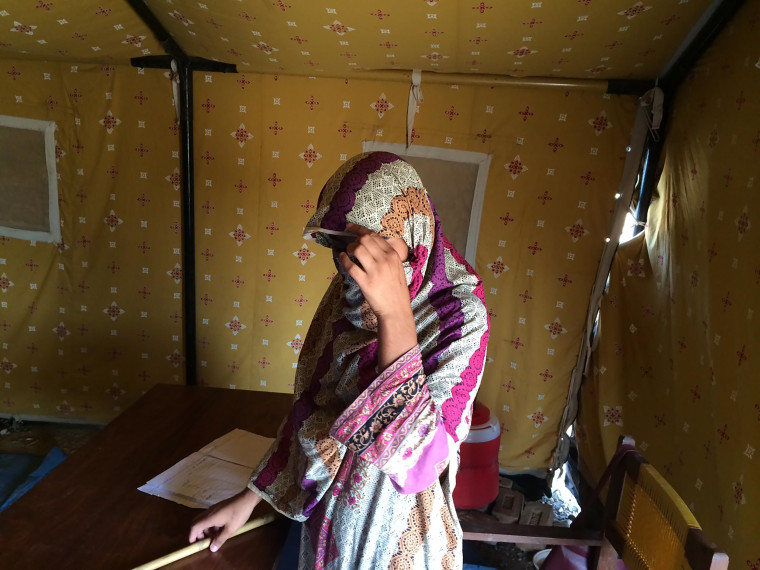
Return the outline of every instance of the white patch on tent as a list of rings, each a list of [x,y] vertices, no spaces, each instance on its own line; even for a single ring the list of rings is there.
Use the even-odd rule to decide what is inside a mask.
[[[379,95],[378,100],[370,104],[370,107],[378,113],[378,117],[381,118],[384,116],[385,112],[395,107],[394,105],[388,101],[384,92]]]
[[[627,276],[637,276],[643,278],[646,276],[644,268],[645,262],[643,258],[641,258],[635,262],[629,258],[627,261],[628,267]]]
[[[322,155],[315,150],[313,144],[309,144],[306,150],[300,154],[298,156],[304,160],[310,169],[316,161],[322,158]]]
[[[104,118],[98,121],[99,124],[105,127],[107,133],[110,134],[113,132],[113,128],[119,125],[122,121],[114,116],[109,108]]]
[[[650,6],[646,6],[640,1],[626,9],[616,13],[619,15],[624,16],[629,20],[630,20],[643,13],[653,8]]]
[[[0,361],[0,370],[1,370],[7,374],[11,374],[10,373],[13,369],[17,367],[17,364],[13,362],[10,362],[5,356],[2,361],[1,363]]]
[[[231,237],[235,240],[238,246],[242,245],[244,241],[249,239],[252,237],[247,233],[246,233],[241,224],[238,224],[236,229],[228,234]]]
[[[291,340],[285,344],[293,349],[295,354],[298,354],[303,346],[303,342],[299,333]]]
[[[733,221],[736,226],[738,231],[737,237],[740,242],[745,232],[746,233],[751,227],[751,223],[749,219],[748,211],[748,207],[746,204],[743,209],[741,214]]]
[[[581,218],[577,219],[573,225],[565,227],[565,231],[569,233],[574,244],[581,238],[591,233],[584,226]]]
[[[229,134],[236,139],[242,149],[245,143],[253,138],[253,134],[247,131],[244,123],[241,123],[237,130]]]
[[[550,419],[543,413],[542,407],[538,407],[536,411],[526,417],[531,420],[534,424],[534,428],[538,428],[544,423]]]
[[[115,300],[109,306],[102,311],[110,317],[113,322],[121,315],[125,313],[125,310],[119,307]],[[59,329],[63,324],[62,322],[59,326]],[[71,334],[68,331],[67,334]]]
[[[604,418],[604,427],[611,425],[623,426],[622,413],[622,406],[618,405],[619,406],[603,406]]]
[[[175,263],[174,267],[169,271],[167,271],[167,275],[168,275],[174,280],[175,284],[179,284],[182,279],[182,269],[180,263]]]
[[[529,169],[522,162],[518,153],[511,162],[504,164],[505,168],[509,171],[511,176],[514,181],[517,177],[521,174],[527,171]]]
[[[240,321],[236,314],[230,322],[225,323],[225,326],[236,336],[238,332],[247,328],[247,326]]]
[[[334,20],[333,24],[323,26],[323,28],[334,32],[338,35],[341,36],[345,35],[346,32],[350,32],[355,30],[355,28],[350,27],[343,24],[338,20]]]
[[[588,124],[592,126],[595,130],[595,134],[598,136],[604,131],[613,127],[612,123],[608,119],[606,115],[606,111],[602,110],[597,117],[587,120]],[[596,154],[593,148],[591,154]]]
[[[108,226],[110,231],[114,232],[116,228],[120,225],[124,223],[123,219],[119,218],[115,213],[113,209],[112,209],[109,214],[105,219],[104,217],[104,223]]]
[[[504,264],[501,255],[494,261],[486,266],[493,272],[495,278],[497,278],[503,273],[509,270],[509,267]]]
[[[545,324],[544,328],[549,331],[552,339],[556,339],[560,334],[565,334],[568,332],[561,323],[559,317],[557,317],[550,323]]]
[[[0,289],[3,293],[7,292],[8,288],[14,286],[14,283],[8,279],[6,273],[3,273],[0,277]]]
[[[33,35],[33,31],[38,27],[34,25],[24,25],[17,21],[14,21],[14,26],[9,30],[12,32],[19,32],[28,35]]]
[[[175,167],[172,173],[164,178],[169,182],[170,182],[175,191],[179,190],[181,182],[181,174],[179,168]]]
[[[279,51],[279,49],[269,45],[262,41],[261,41],[256,44],[252,44],[254,48],[255,47],[259,49],[268,55],[269,55],[274,52]]]
[[[187,27],[195,23],[192,21],[177,10],[167,13],[172,17],[176,19],[180,22]]]
[[[307,244],[304,242],[301,248],[292,254],[297,257],[300,261],[302,265],[305,265],[309,259],[313,258],[316,254],[308,248]]]

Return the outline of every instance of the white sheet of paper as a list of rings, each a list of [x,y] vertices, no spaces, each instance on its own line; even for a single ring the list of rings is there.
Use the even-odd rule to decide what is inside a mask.
[[[138,490],[194,508],[206,508],[237,493],[247,485],[251,472],[259,463],[274,440],[243,430],[235,429],[182,460],[141,486]]]

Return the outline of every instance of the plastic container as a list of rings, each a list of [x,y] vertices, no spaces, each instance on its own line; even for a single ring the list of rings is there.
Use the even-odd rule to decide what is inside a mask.
[[[532,559],[532,562],[536,570],[540,570],[544,563],[544,562],[551,551],[551,548],[547,548],[539,551],[535,553]]]
[[[499,421],[484,404],[476,402],[474,408],[471,428],[467,437],[460,446],[460,464],[456,479],[456,484],[453,494],[453,500],[456,508],[463,509],[478,509],[486,506],[496,499],[499,491],[499,472],[498,457],[501,431]]]

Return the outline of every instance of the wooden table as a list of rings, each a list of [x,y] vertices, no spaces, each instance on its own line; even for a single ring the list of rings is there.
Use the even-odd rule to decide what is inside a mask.
[[[169,385],[157,385],[0,515],[0,568],[41,570],[86,569],[120,570],[133,568],[186,546],[191,520],[199,511],[138,491],[138,487],[191,453],[237,427],[272,438],[290,406],[293,396],[283,394]],[[272,568],[287,533],[288,520],[280,516],[275,522],[230,540],[215,554],[207,550],[170,565],[166,569],[193,569]],[[254,512],[254,516],[271,512],[270,506],[263,502]]]

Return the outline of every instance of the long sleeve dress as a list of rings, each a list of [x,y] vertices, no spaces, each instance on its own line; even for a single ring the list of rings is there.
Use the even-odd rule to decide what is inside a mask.
[[[345,275],[337,275],[317,310],[299,358],[293,406],[268,454],[252,475],[249,487],[288,517],[305,522],[301,539],[300,569],[461,568],[461,531],[452,500],[459,444],[468,432],[472,403],[481,378],[489,334],[481,280],[440,232],[438,219],[417,178],[390,197],[377,226],[388,233],[398,215],[393,200],[403,193],[407,215],[400,220],[421,219],[435,228],[427,233],[407,231],[404,237],[414,254],[405,267],[419,343],[381,372],[376,369],[377,340],[371,312]],[[356,197],[341,224],[350,221],[372,228],[372,220],[360,215],[361,192],[378,176],[393,174],[394,187],[398,187],[399,169],[406,175],[408,165],[393,155],[377,152],[351,164],[337,182],[351,179]],[[329,209],[318,209],[314,217],[329,231]],[[346,176],[363,168],[366,178]]]

